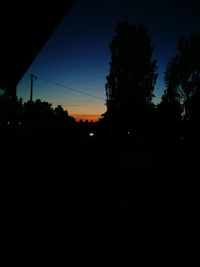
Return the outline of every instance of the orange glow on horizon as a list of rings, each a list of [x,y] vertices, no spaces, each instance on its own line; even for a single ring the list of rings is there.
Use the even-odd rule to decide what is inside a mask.
[[[106,109],[105,105],[102,105],[102,103],[96,103],[92,101],[90,102],[85,103],[84,102],[85,106],[80,104],[81,105],[76,106],[74,101],[73,103],[71,100],[71,106],[70,104],[68,109],[67,107],[67,103],[63,103],[63,105],[64,109],[68,110],[70,116],[71,116],[77,121],[81,121],[79,120],[86,121],[91,121],[95,122],[99,120],[101,117],[101,115],[105,113]],[[74,103],[74,107],[73,105]]]
[[[85,120],[92,121],[94,122],[99,120],[101,117],[101,115],[97,114],[68,114],[73,117],[75,117],[73,118],[77,121],[83,120],[84,122]]]

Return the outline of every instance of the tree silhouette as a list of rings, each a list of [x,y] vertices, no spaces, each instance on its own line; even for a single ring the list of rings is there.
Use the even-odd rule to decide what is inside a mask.
[[[153,91],[157,76],[156,69],[156,61],[151,59],[154,47],[149,36],[146,28],[139,26],[131,25],[126,21],[119,22],[116,28],[116,33],[110,45],[111,54],[110,71],[109,75],[107,77],[106,89],[107,103],[106,101],[107,111],[105,116],[111,120],[111,122],[123,128],[129,128],[142,121],[141,117],[144,117],[144,112],[146,108],[151,102],[153,95]]]
[[[158,132],[166,137],[167,137],[166,142],[168,138],[168,142],[169,141],[175,138],[176,139],[181,136],[180,135],[180,131],[182,115],[182,106],[174,94],[174,92],[167,89],[166,89],[163,94],[161,102],[157,105],[158,124],[157,127],[160,131]]]
[[[24,111],[23,101],[22,98],[17,98],[16,96],[15,107],[16,117],[17,123],[21,123],[23,119],[23,115]]]
[[[26,122],[31,123],[35,125],[41,125],[46,126],[51,124],[53,120],[53,111],[52,104],[44,101],[42,101],[39,99],[38,99],[34,101],[36,102],[30,101],[26,102],[24,105],[24,118]]]
[[[67,119],[68,119],[68,112],[64,110],[62,106],[60,105],[59,105],[55,108],[54,112],[55,112],[56,119],[57,121],[61,121],[61,122]]]
[[[165,77],[165,81],[167,85],[167,90],[172,92],[173,91],[177,98],[179,98],[183,105],[184,119],[186,121],[191,119],[194,114],[194,110],[191,103],[196,101],[196,97],[198,98],[200,87],[200,49],[199,51],[200,43],[200,34],[192,35],[188,39],[184,38],[179,38],[178,43],[178,51],[176,56],[170,60],[166,70]]]
[[[10,96],[9,96],[6,91],[4,94],[0,96],[0,122],[2,122],[4,124],[10,123],[12,121],[13,117],[11,113],[12,106],[12,102]],[[22,98],[15,97],[15,118],[15,123],[17,123],[17,124],[22,121],[23,113],[23,103]]]
[[[160,102],[157,106],[158,121],[162,131],[162,135],[166,135],[168,138],[177,136],[181,121],[182,115],[182,111],[181,96],[177,89],[179,82],[177,71],[178,58],[177,56],[172,59],[171,59],[166,68],[165,75],[164,79],[165,81],[166,88]]]

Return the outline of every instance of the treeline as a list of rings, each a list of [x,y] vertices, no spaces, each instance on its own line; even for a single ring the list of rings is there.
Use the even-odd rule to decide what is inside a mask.
[[[147,137],[151,135],[164,136],[168,139],[180,139],[197,137],[199,132],[200,112],[200,34],[194,34],[187,38],[182,37],[178,39],[177,53],[170,59],[166,67],[164,78],[165,86],[163,95],[160,103],[156,105],[153,101],[154,95],[154,89],[158,73],[157,70],[157,61],[153,57],[154,46],[146,28],[140,26],[130,25],[127,21],[119,22],[116,28],[116,34],[110,44],[111,57],[110,66],[110,71],[107,77],[106,90],[107,102],[106,100],[107,111],[104,115],[105,124],[113,131],[124,133],[137,132],[142,135],[143,133]]]
[[[21,98],[16,98],[15,105],[13,114],[12,112],[13,108],[12,103],[7,98],[5,94],[0,97],[0,120],[1,126],[8,126],[12,124],[30,127],[35,127],[64,126],[71,125],[75,124],[75,120],[73,117],[69,116],[67,111],[63,109],[61,105],[56,106],[58,107],[53,108],[52,104],[48,102],[42,101],[38,99],[34,101],[28,101],[24,103]]]
[[[67,110],[64,110],[62,106],[58,105],[54,108],[51,103],[37,99],[34,101],[28,101],[23,103],[22,97],[21,99],[16,97],[14,109],[12,103],[5,93],[4,95],[0,96],[0,132],[6,130],[11,130],[15,135],[15,130],[22,130],[31,130],[34,135],[36,129],[37,132],[48,134],[59,133],[59,135],[72,136],[75,138],[82,136],[83,138],[90,136],[90,133],[97,132],[98,127],[96,123],[87,120],[83,121],[76,121],[75,118],[69,115]]]
[[[169,140],[191,139],[195,138],[198,139],[200,118],[200,34],[194,34],[187,38],[182,37],[178,39],[176,54],[169,61],[166,67],[164,78],[165,86],[160,104],[154,104],[154,90],[158,74],[157,67],[157,61],[153,58],[153,54],[155,46],[150,37],[147,28],[141,26],[131,25],[126,20],[117,24],[116,33],[110,44],[111,57],[109,74],[106,78],[107,82],[105,87],[106,95],[106,102],[107,110],[100,121],[94,125],[101,133],[106,132],[132,135],[132,133],[147,137],[157,136]],[[14,107],[6,93],[0,97],[0,122],[2,126],[12,121],[26,125],[37,125],[41,126],[74,124],[75,120],[59,105],[54,109],[50,103],[39,100],[23,103],[22,99],[16,99]],[[94,127],[90,125],[89,128]]]

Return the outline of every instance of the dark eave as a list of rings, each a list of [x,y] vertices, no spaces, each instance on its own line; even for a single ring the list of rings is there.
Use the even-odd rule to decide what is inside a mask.
[[[1,1],[0,6],[0,88],[3,89],[16,87],[18,83],[21,79],[37,55],[57,26],[72,4],[73,0],[39,1],[10,1]]]

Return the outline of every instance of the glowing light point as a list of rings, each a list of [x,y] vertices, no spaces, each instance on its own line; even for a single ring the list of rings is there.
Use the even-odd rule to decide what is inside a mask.
[[[94,135],[93,131],[92,133],[91,131],[89,134],[90,137],[93,137]]]

